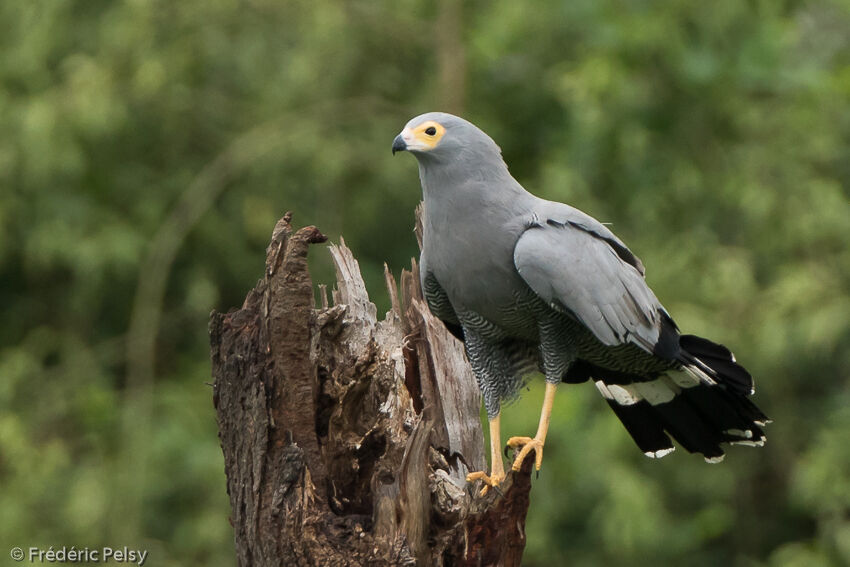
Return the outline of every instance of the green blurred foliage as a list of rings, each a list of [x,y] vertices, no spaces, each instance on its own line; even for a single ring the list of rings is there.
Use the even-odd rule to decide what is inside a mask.
[[[0,418],[0,546],[145,546],[157,565],[233,565],[229,509],[211,399],[206,328],[209,310],[236,307],[262,272],[265,245],[276,218],[293,209],[296,224],[316,224],[335,241],[343,234],[358,258],[380,309],[388,305],[380,277],[384,260],[397,272],[417,253],[411,220],[420,195],[413,159],[389,154],[390,141],[412,115],[465,99],[463,113],[499,141],[513,173],[531,192],[580,207],[612,227],[646,263],[650,283],[682,328],[729,344],[757,379],[756,401],[774,418],[764,450],[732,449],[724,464],[712,467],[681,451],[658,462],[643,457],[591,386],[564,386],[558,395],[543,468],[532,493],[526,564],[808,567],[850,564],[850,106],[850,4],[846,1],[610,1],[470,2],[455,14],[448,0],[345,1],[215,0],[159,1],[35,0],[0,2]],[[134,378],[127,332],[148,313],[157,313],[154,373]],[[528,434],[536,427],[542,391],[537,384],[505,412],[505,434]],[[165,282],[162,299],[132,309],[140,282],[158,278]],[[316,247],[311,260],[316,281],[332,278],[328,254]],[[445,13],[459,21],[459,49],[440,59],[448,42]],[[443,80],[447,65],[456,65],[465,81],[454,85]],[[173,261],[155,262],[162,250],[173,250]]]

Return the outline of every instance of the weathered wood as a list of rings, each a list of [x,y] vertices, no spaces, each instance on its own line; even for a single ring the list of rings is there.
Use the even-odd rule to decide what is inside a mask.
[[[388,268],[384,272],[393,308],[378,322],[356,260],[344,243],[329,247],[338,275],[330,306],[324,289],[317,309],[306,262],[309,245],[326,239],[314,226],[292,232],[289,213],[276,226],[267,253],[265,276],[248,295],[241,309],[211,315],[210,330],[214,393],[239,565],[423,565],[519,565],[525,541],[524,526],[530,488],[529,468],[510,474],[500,489],[482,497],[464,481],[468,471],[485,469],[479,393],[459,343],[430,312],[421,297],[416,263],[401,275],[401,294]]]

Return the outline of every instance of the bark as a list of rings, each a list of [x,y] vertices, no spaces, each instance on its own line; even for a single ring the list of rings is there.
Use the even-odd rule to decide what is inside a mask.
[[[320,306],[315,307],[314,290],[307,269],[307,248],[326,239],[314,226],[292,232],[289,213],[276,226],[268,249],[265,274],[238,310],[211,314],[210,329],[214,395],[239,565],[390,566],[519,565],[525,542],[524,526],[528,503],[531,458],[522,472],[510,474],[499,490],[482,497],[464,480],[468,471],[485,469],[484,442],[479,416],[480,397],[461,345],[429,311],[421,296],[416,263],[401,275],[401,293],[388,269],[385,274],[393,308],[378,322],[355,259],[343,243],[330,247],[338,276],[331,302],[321,285]]]

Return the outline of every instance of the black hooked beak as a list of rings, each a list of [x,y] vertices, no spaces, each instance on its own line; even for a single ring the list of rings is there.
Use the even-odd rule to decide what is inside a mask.
[[[404,151],[407,149],[407,145],[403,138],[401,134],[400,134],[395,137],[392,146],[392,152],[393,156],[397,151]]]

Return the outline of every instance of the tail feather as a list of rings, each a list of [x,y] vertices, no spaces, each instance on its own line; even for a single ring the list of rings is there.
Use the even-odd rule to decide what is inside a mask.
[[[683,391],[682,397],[717,431],[721,433],[722,441],[731,443],[741,441],[759,441],[763,435],[761,430],[752,419],[746,417],[736,410],[736,401],[718,387],[700,387]]]
[[[586,369],[594,378],[597,387],[640,448],[649,456],[658,457],[666,455],[674,449],[669,435],[689,452],[702,453],[708,463],[720,462],[724,455],[721,443],[760,446],[764,444],[765,437],[761,427],[770,421],[747,397],[752,391],[752,376],[736,362],[731,352],[725,347],[699,337],[684,334],[680,339],[679,361],[682,365],[680,369],[650,376],[635,375],[631,376],[592,366]]]
[[[664,424],[648,402],[642,400],[632,405],[621,405],[611,397],[609,397],[603,392],[607,402],[638,446],[646,455],[655,458],[660,458],[671,452],[676,448],[664,430]],[[607,388],[602,381],[598,381],[597,386],[601,391]]]
[[[656,411],[664,418],[665,426],[674,438],[688,451],[692,453],[702,453],[706,459],[721,459],[724,453],[719,444],[723,441],[721,433],[706,420],[680,395],[669,403],[657,406]]]
[[[742,395],[751,395],[754,390],[752,377],[748,371],[737,363],[733,353],[725,346],[694,335],[681,335],[679,340],[684,362],[693,364],[722,378],[723,383],[730,389]]]

